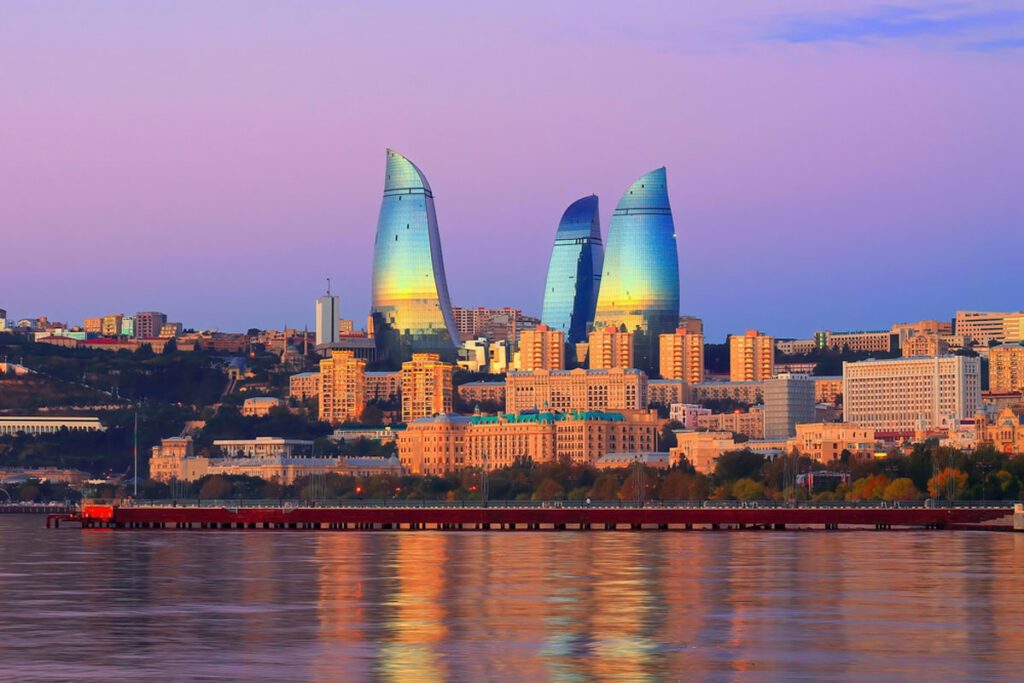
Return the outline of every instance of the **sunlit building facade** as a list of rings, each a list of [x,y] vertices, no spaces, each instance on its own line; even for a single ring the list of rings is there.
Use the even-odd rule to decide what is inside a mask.
[[[673,332],[679,324],[679,278],[676,236],[668,195],[665,168],[660,168],[637,179],[621,198],[613,214],[609,231],[602,278],[595,315],[595,325],[624,325],[627,330],[634,333],[634,359],[636,367],[648,371],[658,369],[659,335]]]
[[[351,350],[332,350],[330,357],[320,361],[319,406],[319,420],[335,424],[354,421],[360,417],[366,405],[367,398],[366,389],[366,360],[356,357]]]
[[[692,384],[704,382],[704,335],[700,332],[693,332],[691,328],[681,325],[674,333],[660,335],[659,340],[660,349],[659,366],[660,374],[663,379],[671,379],[682,380]]]
[[[774,374],[774,338],[754,330],[747,330],[744,335],[732,335],[729,339],[730,371],[730,381],[735,382],[761,382],[772,378]]]
[[[422,172],[410,161],[396,152],[388,150],[384,193],[378,220],[374,254],[372,317],[375,337],[381,356],[396,364],[411,358],[413,352],[436,352],[447,360],[454,360],[458,338],[445,276],[440,238],[431,188]]]
[[[586,340],[587,326],[593,322],[604,259],[604,249],[601,237],[597,195],[592,195],[575,201],[565,211],[558,226],[547,275],[541,321],[551,328],[563,332],[569,345]]]
[[[416,353],[411,360],[403,363],[400,375],[401,385],[401,413],[403,422],[409,423],[418,418],[451,412],[453,408],[453,366],[442,361],[438,354],[422,354]]]
[[[634,367],[634,357],[633,334],[619,329],[613,326],[603,326],[592,331],[588,336],[588,368],[593,369],[608,369],[616,367],[629,368]]]

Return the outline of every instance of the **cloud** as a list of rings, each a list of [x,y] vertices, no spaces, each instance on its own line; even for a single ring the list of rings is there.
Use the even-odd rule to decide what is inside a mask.
[[[993,40],[970,42],[963,45],[963,49],[984,52],[991,52],[1003,50],[1024,49],[1024,37],[1019,38],[1006,38]]]
[[[949,39],[963,47],[974,45],[973,49],[992,50],[1019,47],[1022,39],[1004,36],[1001,32],[1024,25],[1024,10],[1010,9],[977,10],[961,5],[946,5],[929,9],[900,6],[883,6],[868,12],[853,14],[828,13],[812,17],[789,17],[781,19],[777,28],[769,33],[769,38],[790,43],[816,43],[829,42],[870,43],[902,39]]]

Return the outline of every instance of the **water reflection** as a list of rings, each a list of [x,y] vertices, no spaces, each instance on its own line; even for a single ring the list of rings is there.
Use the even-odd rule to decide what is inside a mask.
[[[0,624],[0,668],[6,679],[339,681],[512,680],[860,680],[871,675],[888,680],[1013,680],[1024,665],[1023,535],[943,532],[701,533],[176,532],[42,531],[38,517],[0,517],[0,597],[6,609]]]

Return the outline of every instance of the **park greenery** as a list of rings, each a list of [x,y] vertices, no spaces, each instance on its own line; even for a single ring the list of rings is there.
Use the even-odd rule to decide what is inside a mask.
[[[918,445],[907,454],[899,453],[864,461],[852,460],[824,465],[797,455],[769,459],[745,449],[722,455],[711,475],[697,473],[685,462],[665,470],[634,466],[606,470],[563,462],[535,463],[525,459],[512,466],[487,473],[486,488],[490,501],[612,501],[635,502],[641,497],[646,501],[760,501],[864,502],[879,501],[894,503],[928,500],[1019,500],[1024,482],[1024,455],[1007,456],[985,447],[969,453],[931,445]],[[298,500],[327,502],[334,500],[477,501],[482,499],[486,479],[478,469],[468,469],[443,476],[385,476],[356,477],[334,474],[306,477],[288,486],[251,477],[214,475],[189,483],[143,482],[139,498],[194,500]],[[30,481],[7,489],[13,499],[35,501],[74,499],[81,495],[111,498],[129,493],[107,484],[77,492]],[[848,472],[849,481],[818,490],[795,485],[795,474],[813,471]],[[377,444],[365,443],[363,455],[384,455]]]

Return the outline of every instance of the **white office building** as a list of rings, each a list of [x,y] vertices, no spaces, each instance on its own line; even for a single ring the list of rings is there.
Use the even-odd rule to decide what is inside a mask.
[[[328,293],[316,299],[315,337],[316,345],[340,342],[339,317],[340,304],[338,295],[331,295],[328,290]]]
[[[872,428],[877,432],[908,435],[916,432],[947,427],[962,420],[974,417],[981,407],[980,358],[947,354],[943,356],[845,362],[843,368],[843,390],[844,422]]]

